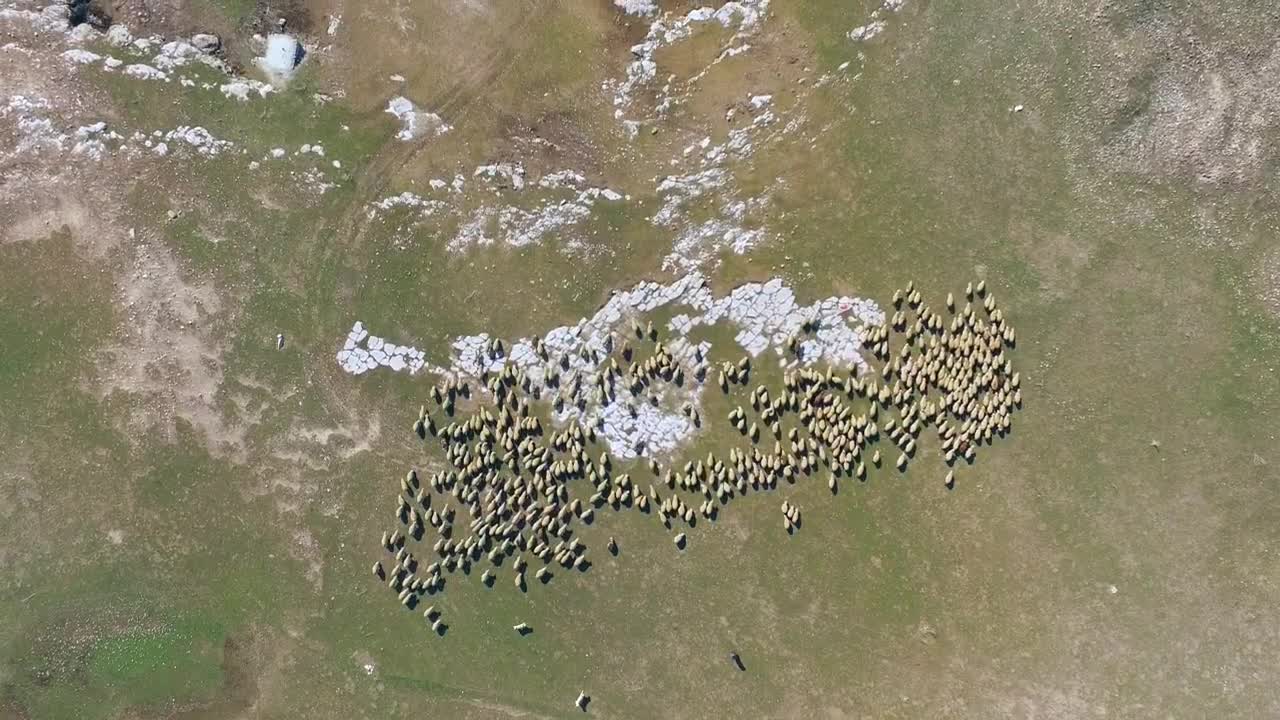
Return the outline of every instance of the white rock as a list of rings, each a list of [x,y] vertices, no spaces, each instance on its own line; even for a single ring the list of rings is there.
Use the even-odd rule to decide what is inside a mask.
[[[102,56],[89,51],[77,48],[73,48],[63,52],[61,57],[70,62],[76,64],[88,64],[96,62],[102,59]]]
[[[81,23],[70,30],[67,34],[68,41],[74,43],[81,43],[94,41],[101,36],[101,33],[88,23]]]
[[[473,177],[482,177],[491,179],[500,178],[505,178],[515,190],[519,190],[524,188],[526,172],[522,164],[497,163],[477,166],[473,173]]]
[[[126,46],[133,42],[133,38],[129,29],[126,25],[119,23],[114,23],[107,31],[106,36],[106,40],[111,44],[118,47]]]
[[[886,23],[881,20],[875,20],[867,24],[856,27],[848,33],[848,37],[852,40],[856,42],[868,41],[880,34],[886,28]]]
[[[396,134],[397,139],[408,141],[421,137],[428,136],[432,137],[441,135],[452,129],[439,115],[421,110],[410,100],[402,96],[398,96],[389,101],[386,112],[393,115],[401,121],[401,130]]]
[[[655,14],[658,10],[655,0],[614,0],[614,5],[628,15],[643,16]]]
[[[214,136],[205,128],[198,126],[180,126],[164,134],[164,139],[171,142],[177,141],[185,144],[196,150],[200,155],[214,156],[235,147],[232,142],[219,139]]]
[[[127,65],[122,72],[128,76],[146,80],[168,80],[167,74],[149,65],[139,63]]]
[[[222,68],[219,62],[207,56],[193,44],[182,40],[174,40],[163,43],[159,52],[152,58],[152,64],[158,68],[168,71],[184,66],[195,60],[200,60],[212,65]]]
[[[203,53],[210,54],[217,52],[221,46],[221,40],[217,35],[209,33],[199,33],[192,36],[191,40],[191,44]]]
[[[238,79],[231,82],[220,85],[219,90],[224,96],[241,101],[248,101],[253,94],[264,97],[275,90],[273,85],[252,79]]]

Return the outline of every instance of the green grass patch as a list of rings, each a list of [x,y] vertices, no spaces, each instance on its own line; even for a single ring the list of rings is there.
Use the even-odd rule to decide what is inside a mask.
[[[57,231],[44,240],[0,245],[0,262],[6,267],[24,269],[19,273],[12,273],[0,286],[0,305],[7,310],[0,314],[0,399],[9,410],[0,419],[0,426],[15,430],[36,427],[52,416],[61,416],[66,398],[59,390],[76,386],[94,358],[93,351],[111,329],[114,319],[109,279],[101,267],[86,262],[77,253],[68,231]]]
[[[200,699],[211,695],[222,683],[221,652],[225,634],[223,629],[214,623],[197,619],[180,621],[157,630],[133,630],[119,636],[107,638],[95,644],[87,660],[88,683],[90,690],[112,692],[128,687],[131,704],[146,705],[182,698]]]
[[[250,20],[253,16],[258,4],[256,0],[214,0],[213,5],[223,13],[232,23],[239,25],[243,24]]]

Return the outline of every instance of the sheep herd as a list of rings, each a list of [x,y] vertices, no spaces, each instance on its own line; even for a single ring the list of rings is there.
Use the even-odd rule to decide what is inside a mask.
[[[960,307],[950,293],[939,310],[932,309],[912,283],[894,293],[892,314],[883,325],[862,328],[863,347],[876,361],[869,373],[801,365],[800,335],[819,329],[807,323],[780,359],[781,383],[752,382],[758,371],[751,356],[714,361],[700,352],[687,364],[668,352],[652,322],[634,321],[631,334],[612,343],[596,374],[562,388],[555,368],[568,363],[540,343],[536,352],[547,368],[541,388],[511,363],[473,378],[451,377],[434,387],[411,427],[415,438],[441,452],[447,465],[433,472],[410,470],[400,479],[392,529],[381,533],[382,557],[372,571],[409,610],[446,587],[446,576],[477,571],[484,588],[495,588],[501,575],[521,593],[562,573],[587,572],[594,560],[575,531],[598,520],[597,512],[640,511],[674,532],[674,544],[683,551],[699,518],[713,523],[732,501],[820,476],[833,496],[848,479],[866,480],[869,466],[881,467],[885,450],[899,473],[913,464],[928,433],[935,435],[945,471],[940,478],[947,489],[956,485],[956,470],[972,464],[979,449],[1010,433],[1013,413],[1022,406],[1020,378],[1007,355],[1016,346],[1016,334],[983,282],[967,287]],[[623,393],[657,403],[661,383],[714,383],[732,406],[724,418],[742,439],[722,452],[660,464],[659,458],[623,463],[614,460],[596,428],[570,421],[555,426],[550,409],[590,392],[603,401]],[[786,500],[781,505],[785,532],[801,528],[801,508]],[[448,630],[439,611],[432,605],[422,615],[438,635]],[[503,358],[503,342],[493,339],[484,350],[492,358]],[[684,407],[696,427],[705,425],[698,407]],[[607,550],[617,555],[617,542],[610,537]]]

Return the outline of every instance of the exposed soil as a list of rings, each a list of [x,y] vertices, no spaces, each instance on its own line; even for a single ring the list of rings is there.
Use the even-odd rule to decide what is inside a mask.
[[[134,413],[128,423],[130,436],[144,436],[155,433],[175,439],[174,418],[182,418],[203,432],[214,454],[242,457],[245,424],[227,422],[216,405],[223,376],[220,343],[216,339],[220,322],[226,321],[223,300],[211,284],[190,280],[167,248],[151,239],[137,238],[119,279],[119,302],[125,321],[116,344],[106,349],[100,368],[101,391],[105,396],[121,390],[132,398]]]

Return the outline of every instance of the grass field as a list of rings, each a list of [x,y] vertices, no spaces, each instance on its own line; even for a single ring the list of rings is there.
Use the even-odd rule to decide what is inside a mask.
[[[247,105],[184,88],[84,70],[119,122],[149,128],[198,123],[248,151],[200,161],[199,170],[158,163],[113,184],[121,209],[100,220],[116,240],[94,247],[69,224],[34,239],[0,241],[0,718],[570,717],[580,689],[593,717],[1266,717],[1280,714],[1277,447],[1274,418],[1280,416],[1280,321],[1266,268],[1276,249],[1275,124],[1266,78],[1275,56],[1274,8],[1242,1],[1203,11],[1177,3],[907,2],[876,39],[857,45],[844,36],[874,11],[874,3],[775,1],[751,51],[717,64],[663,126],[628,145],[600,83],[620,74],[647,23],[621,20],[608,3],[504,5],[486,3],[318,4],[312,18],[343,11],[344,29],[287,92]],[[505,567],[492,590],[458,572],[434,598],[450,629],[440,637],[369,574],[405,468],[443,466],[408,430],[433,379],[396,372],[344,375],[333,356],[355,319],[443,364],[451,337],[482,332],[516,339],[589,317],[613,290],[660,278],[673,232],[654,226],[655,184],[698,136],[726,137],[725,105],[768,90],[780,107],[803,107],[802,125],[730,169],[742,198],[769,194],[765,243],[706,268],[715,289],[781,276],[804,304],[839,293],[872,298],[882,305],[910,279],[934,302],[984,278],[1016,327],[1025,401],[1011,436],[983,449],[948,492],[932,436],[904,475],[887,463],[832,497],[820,476],[730,504],[716,523],[699,522],[682,553],[651,515],[605,512],[580,532],[596,563],[518,594]],[[529,206],[534,196],[482,189],[470,167],[523,158],[531,173],[572,167],[634,196],[627,204],[600,205],[572,231],[594,252],[569,256],[558,238],[518,249],[499,244],[450,253],[451,222],[427,223],[406,235],[367,215],[368,203],[461,171],[476,193],[457,202]],[[244,168],[273,148],[322,143],[337,186],[320,196],[302,191],[284,164]],[[385,99],[404,91],[457,128],[423,145],[397,143]],[[711,390],[688,458],[743,442],[723,421],[727,401]],[[656,56],[669,72],[697,72],[718,45],[693,41]],[[777,508],[784,498],[804,508],[804,528],[788,537]],[[1184,29],[1211,48],[1184,67]],[[691,201],[691,218],[716,212],[720,194]],[[848,60],[847,81],[811,86]],[[230,17],[242,23],[254,4],[224,2]],[[337,87],[351,93],[320,105],[311,96]]]

